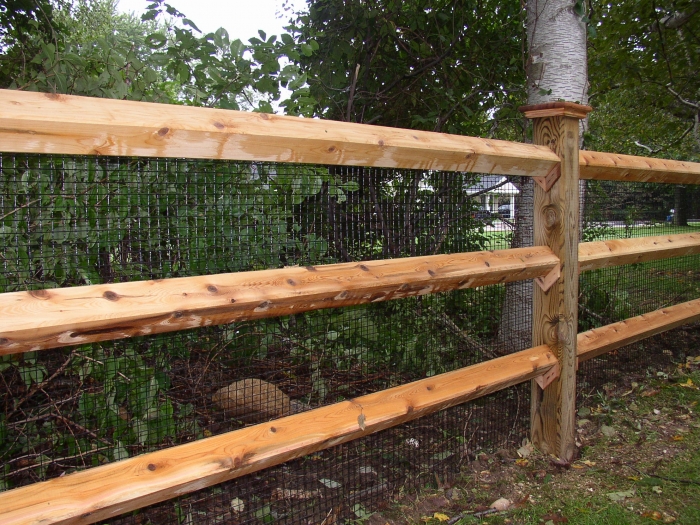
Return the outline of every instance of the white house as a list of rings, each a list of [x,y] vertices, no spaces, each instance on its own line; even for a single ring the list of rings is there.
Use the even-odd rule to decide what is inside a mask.
[[[515,218],[515,198],[519,191],[515,185],[507,181],[506,177],[499,175],[490,175],[486,174],[481,176],[479,181],[472,184],[466,189],[467,194],[472,195],[478,194],[476,197],[486,211],[497,214],[499,205],[505,201],[509,204],[509,214],[505,218],[512,220]]]

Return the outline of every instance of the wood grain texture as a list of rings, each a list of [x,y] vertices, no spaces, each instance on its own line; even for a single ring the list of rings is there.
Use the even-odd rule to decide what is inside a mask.
[[[632,182],[651,182],[681,184],[700,184],[700,163],[678,161],[591,151],[584,150],[579,153],[580,165],[580,178],[592,180],[608,180]]]
[[[534,119],[534,143],[550,146],[561,159],[561,175],[548,192],[535,185],[534,244],[550,247],[560,260],[561,274],[557,282],[545,291],[539,287],[533,287],[533,345],[547,344],[559,358],[560,374],[543,391],[536,382],[532,381],[531,428],[532,443],[545,453],[570,461],[575,453],[576,349],[576,338],[578,319],[578,228],[579,224],[578,141],[578,119],[570,116],[553,116]]]
[[[564,101],[556,101],[539,104],[522,106],[517,109],[527,118],[531,119],[556,116],[563,116],[574,117],[580,119],[584,119],[594,109],[590,106]]]
[[[624,346],[672,329],[685,324],[700,321],[700,299],[691,301],[668,307],[612,324],[597,328],[578,334],[578,355],[579,361],[585,361]]]
[[[183,494],[235,478],[320,450],[468,401],[546,373],[556,364],[556,359],[547,346],[540,346],[462,369],[302,413],[210,438],[117,462],[36,484],[0,493],[0,521],[6,525],[89,524]]]
[[[424,169],[534,176],[544,176],[560,161],[549,149],[527,144],[385,127],[236,111],[4,90],[0,90],[0,151],[13,152],[221,159]]]
[[[167,332],[191,328],[300,313],[306,311],[375,302],[545,276],[558,262],[549,248],[537,247],[467,253],[277,269],[150,281],[133,282],[0,294],[0,355]]]
[[[583,243],[579,244],[579,271],[585,271],[614,266],[644,262],[661,259],[691,255],[700,254],[700,234],[696,233],[680,234],[621,239]]]

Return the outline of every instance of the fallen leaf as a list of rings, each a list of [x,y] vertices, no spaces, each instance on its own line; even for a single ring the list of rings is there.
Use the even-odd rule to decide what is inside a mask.
[[[617,434],[616,430],[612,427],[607,425],[602,425],[600,431],[601,429],[601,433],[607,437],[613,437]]]
[[[233,498],[230,503],[231,508],[234,513],[240,513],[244,512],[245,508],[245,504],[244,501],[239,498]]]
[[[443,513],[435,512],[433,516],[436,519],[441,522],[448,521],[449,519],[449,517]]]
[[[333,489],[339,488],[342,486],[341,483],[332,480],[330,479],[322,478],[318,481],[328,488]]]
[[[519,508],[524,507],[528,502],[529,504],[530,496],[531,495],[527,494],[522,498],[513,504],[515,505],[514,506]]]
[[[621,502],[628,498],[635,496],[635,489],[630,489],[632,490],[626,491],[613,492],[606,494],[609,499],[616,502]]]
[[[662,488],[659,486],[653,486],[651,490],[657,494],[662,494],[663,492]]]
[[[517,459],[515,462],[515,464],[521,467],[525,467],[529,465],[529,461],[526,459],[520,458],[522,459]]]
[[[557,456],[552,456],[550,460],[550,463],[558,467],[564,468],[568,469],[572,465],[566,461],[555,457]]]
[[[684,440],[684,436],[678,435],[676,435],[672,437],[673,442],[674,441],[682,441]]]
[[[529,457],[534,451],[534,446],[528,440],[528,442],[518,449],[517,452],[520,457],[525,458]]]
[[[697,389],[699,388],[693,383],[692,379],[689,378],[686,383],[682,383],[677,386],[698,390]]]
[[[508,509],[511,505],[513,503],[509,500],[505,498],[499,498],[490,505],[490,508],[495,509],[499,511],[503,511]]]
[[[651,397],[656,395],[659,394],[660,391],[657,389],[653,389],[642,392],[641,395],[643,397]]]
[[[661,520],[663,517],[661,513],[657,511],[645,511],[641,516],[645,518],[648,518],[657,521]]]
[[[575,464],[571,466],[575,469],[584,469],[585,467],[583,465]]]
[[[596,462],[594,462],[589,460],[585,460],[581,462],[588,467],[592,467],[596,465]]]

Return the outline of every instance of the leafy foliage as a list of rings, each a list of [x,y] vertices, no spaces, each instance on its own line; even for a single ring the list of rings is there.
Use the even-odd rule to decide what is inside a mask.
[[[641,2],[594,3],[593,18],[597,27],[596,36],[591,39],[590,60],[592,100],[597,109],[591,115],[591,135],[587,141],[593,147],[621,153],[662,155],[668,158],[697,160],[700,153],[700,137],[697,121],[700,110],[700,12],[695,1],[685,0],[663,4],[646,0]]]
[[[513,117],[514,110],[523,96],[524,78],[521,57],[521,37],[520,6],[517,2],[475,2],[466,0],[443,2],[383,0],[369,3],[357,1],[317,0],[309,2],[309,12],[298,13],[290,29],[298,41],[301,54],[297,60],[306,77],[308,90],[299,91],[286,106],[290,112],[299,112],[310,94],[318,103],[315,115],[338,120],[381,124],[399,127],[472,134],[495,133],[499,123]]]
[[[2,15],[11,21],[3,37],[3,59],[0,63],[0,87],[124,99],[180,103],[238,109],[241,105],[261,111],[272,112],[270,102],[280,97],[280,86],[293,86],[299,82],[298,68],[290,64],[282,65],[282,60],[296,54],[294,42],[288,38],[278,41],[276,36],[267,37],[264,33],[246,43],[238,39],[231,39],[224,29],[202,35],[194,23],[162,0],[152,3],[142,21],[116,12],[116,0],[80,0],[74,3],[47,3],[41,7],[42,18],[38,8],[24,10],[24,17],[11,17],[8,10]]]

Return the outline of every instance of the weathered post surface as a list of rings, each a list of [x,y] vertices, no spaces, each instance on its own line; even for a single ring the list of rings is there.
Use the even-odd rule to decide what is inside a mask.
[[[578,303],[579,182],[579,123],[593,108],[568,102],[553,102],[519,108],[534,123],[533,138],[535,144],[548,146],[561,158],[561,164],[545,177],[536,178],[534,206],[534,244],[548,246],[560,259],[560,271],[537,281],[538,286],[533,286],[533,345],[548,344],[558,357],[559,369],[532,383],[531,422],[531,440],[543,453],[552,454],[565,461],[571,461],[575,454],[575,428]]]

